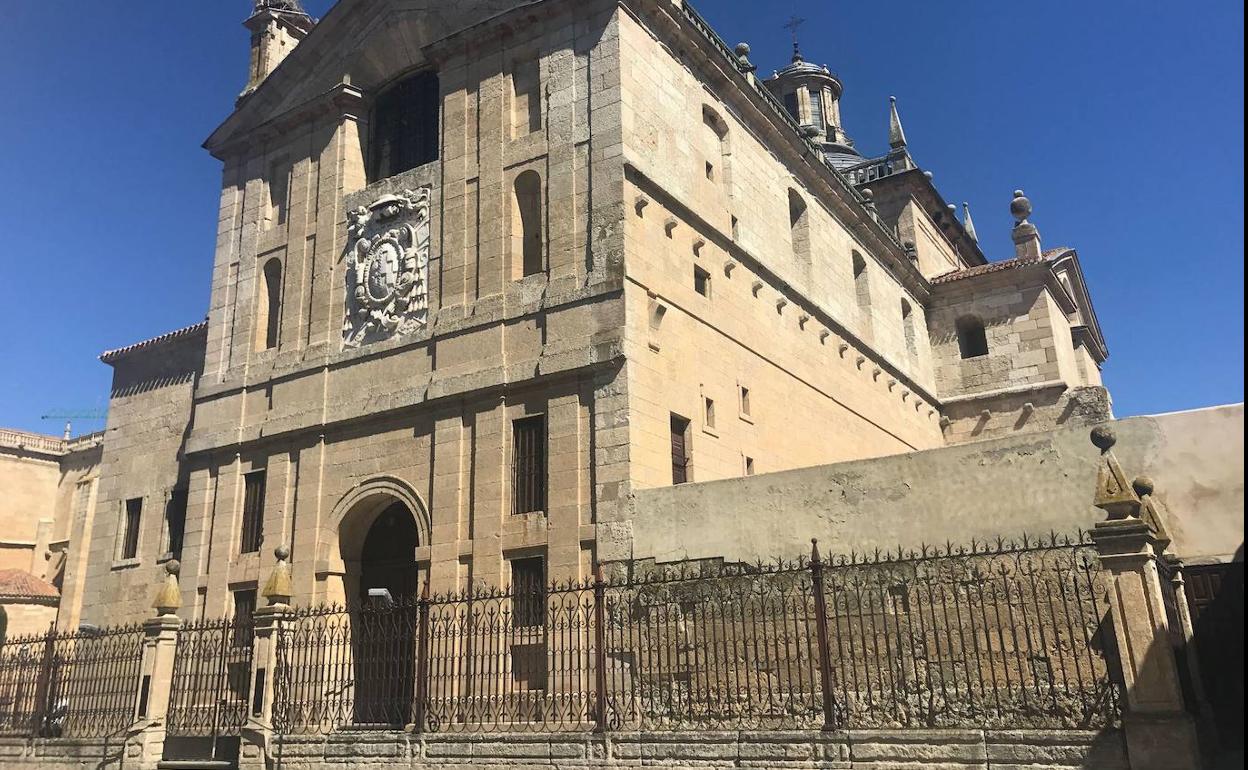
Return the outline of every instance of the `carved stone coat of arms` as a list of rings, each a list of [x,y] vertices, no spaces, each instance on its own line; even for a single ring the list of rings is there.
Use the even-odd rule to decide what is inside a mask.
[[[383,196],[369,205],[356,208],[348,214],[348,249],[345,275],[347,292],[343,336],[343,348],[353,348],[373,342],[412,333],[424,329],[428,322],[428,268],[430,256],[430,188],[424,186],[418,190]]]

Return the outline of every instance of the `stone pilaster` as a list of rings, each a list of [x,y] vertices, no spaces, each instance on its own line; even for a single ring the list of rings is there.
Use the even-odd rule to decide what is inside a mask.
[[[136,727],[139,732],[131,744],[139,747],[138,767],[142,770],[156,767],[162,757],[166,731],[166,720],[171,692],[178,635],[183,620],[175,614],[181,603],[178,579],[180,564],[176,560],[165,563],[166,574],[153,605],[157,615],[143,622],[144,636]]]
[[[1194,722],[1186,710],[1167,619],[1158,564],[1159,544],[1156,534],[1140,516],[1140,503],[1111,450],[1116,440],[1109,428],[1095,428],[1092,441],[1102,450],[1102,467],[1098,479],[1096,505],[1109,513],[1111,519],[1097,524],[1091,534],[1108,579],[1110,605],[1122,681],[1125,687],[1124,728],[1132,770],[1200,770],[1200,759]]]
[[[290,550],[283,545],[274,550],[278,561],[261,593],[268,602],[267,606],[257,609],[253,615],[254,629],[250,699],[248,703],[248,720],[243,729],[239,764],[240,768],[267,768],[276,731],[274,709],[280,634],[294,614],[289,604],[293,592],[289,562]]]

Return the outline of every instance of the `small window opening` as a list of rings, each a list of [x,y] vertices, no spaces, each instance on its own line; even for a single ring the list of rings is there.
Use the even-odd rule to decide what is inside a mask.
[[[544,625],[546,616],[547,593],[545,559],[539,556],[514,559],[510,560],[513,598],[513,609],[515,625],[519,627],[531,627]]]
[[[744,472],[746,476],[751,476],[755,474],[755,463],[754,458],[745,455],[744,462]]]
[[[741,414],[745,416],[751,416],[750,392],[749,388],[741,385],[740,390],[740,404]]]
[[[709,272],[695,265],[694,270],[694,289],[700,295],[709,298],[711,290],[711,276]]]
[[[184,539],[187,510],[188,492],[184,489],[176,489],[171,492],[166,505],[165,518],[165,553],[174,559],[181,559]]]
[[[432,72],[425,72],[404,79],[380,95],[376,101],[372,117],[372,136],[370,155],[370,182],[384,179],[437,160],[439,156],[440,88],[438,76]]]
[[[972,316],[965,316],[957,320],[957,333],[961,358],[966,359],[980,357],[988,355],[989,351],[984,323],[979,318]]]
[[[670,414],[670,423],[672,471],[673,484],[683,484],[689,480],[689,468],[691,459],[688,444],[689,420],[678,415]]]
[[[704,399],[704,407],[705,423],[706,427],[711,429],[715,428],[715,401],[709,397]]]
[[[270,350],[278,347],[280,339],[282,292],[282,264],[280,259],[275,257],[267,260],[262,269],[262,278],[261,293],[257,315],[257,349]]]
[[[126,500],[124,511],[124,528],[121,555],[121,559],[133,559],[137,557],[143,504],[142,497]]]
[[[547,480],[547,460],[546,443],[547,427],[545,414],[514,420],[513,425],[513,514],[540,512],[546,510]]]
[[[263,519],[265,498],[266,472],[261,470],[244,475],[244,493],[242,523],[240,542],[240,553],[255,553],[260,551],[263,540]]]

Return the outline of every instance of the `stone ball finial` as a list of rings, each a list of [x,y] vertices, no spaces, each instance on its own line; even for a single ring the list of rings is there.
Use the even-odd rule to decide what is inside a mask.
[[[1019,223],[1025,222],[1032,212],[1032,204],[1024,194],[1022,190],[1014,190],[1013,199],[1010,205],[1010,212]]]
[[[274,550],[274,554],[278,561],[287,561],[290,556],[290,548],[285,545],[279,545]]]
[[[751,46],[745,42],[739,42],[735,47],[734,51],[738,57],[748,57],[751,52]]]
[[[1110,450],[1116,443],[1117,439],[1116,434],[1112,428],[1108,426],[1098,426],[1093,428],[1090,434],[1090,439],[1094,446],[1104,452]]]
[[[861,191],[862,196],[868,201],[872,200],[874,195],[873,191],[869,188],[863,188]]]
[[[164,564],[164,569],[168,575],[177,576],[180,574],[181,566],[179,561],[175,559],[171,559]]]
[[[812,124],[801,125],[801,134],[804,138],[809,139],[815,138],[819,135],[820,131],[818,127]]]
[[[933,172],[929,171],[924,171],[923,174],[926,179],[930,181],[934,178],[934,176]]]
[[[896,97],[891,95],[890,94],[889,99],[890,103],[896,103]]]
[[[1154,481],[1149,477],[1145,476],[1140,476],[1132,481],[1132,486],[1137,495],[1142,496],[1150,496],[1153,494],[1155,487]]]

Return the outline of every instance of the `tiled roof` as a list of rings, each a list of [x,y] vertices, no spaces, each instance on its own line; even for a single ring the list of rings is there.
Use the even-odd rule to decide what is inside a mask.
[[[60,594],[57,588],[48,582],[36,577],[28,572],[18,569],[5,569],[0,571],[0,601],[10,600],[23,601],[59,601]]]
[[[934,285],[939,285],[977,276],[1043,263],[1047,259],[1047,255],[1039,258],[1034,257],[1016,258],[954,271],[934,277],[930,282]]]
[[[100,360],[105,363],[111,363],[131,353],[163,343],[192,336],[207,330],[207,321],[205,321],[121,348],[106,351],[100,355]]]

